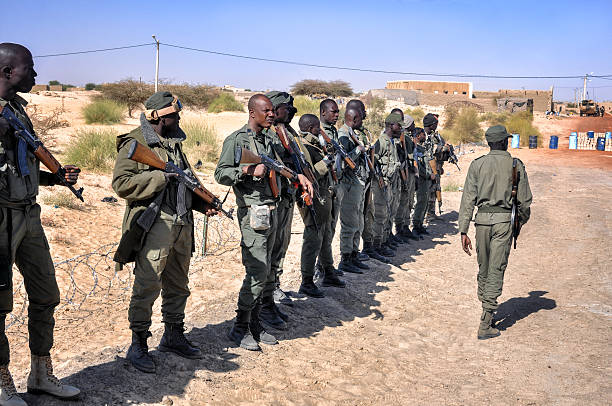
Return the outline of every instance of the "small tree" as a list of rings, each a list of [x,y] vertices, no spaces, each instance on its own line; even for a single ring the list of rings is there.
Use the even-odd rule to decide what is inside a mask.
[[[52,86],[60,85],[61,83],[59,81],[55,80],[51,80],[50,82],[49,80],[49,85]]]
[[[323,94],[330,97],[347,97],[353,95],[353,90],[349,83],[341,80],[327,82],[322,80],[306,79],[295,83],[291,88],[291,92],[296,95],[303,95],[310,96],[318,94]]]
[[[90,91],[95,89],[96,88],[96,84],[94,83],[89,83],[85,84],[85,90]]]
[[[123,104],[127,107],[129,117],[132,117],[132,111],[142,105],[147,98],[154,92],[153,87],[154,86],[130,79],[126,79],[118,82],[99,85],[103,97],[117,102]]]

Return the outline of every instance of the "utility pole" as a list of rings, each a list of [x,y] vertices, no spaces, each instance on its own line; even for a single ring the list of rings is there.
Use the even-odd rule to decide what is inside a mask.
[[[155,35],[152,35],[152,37],[156,43],[156,58],[155,79],[155,84],[154,88],[156,93],[158,91],[159,71],[159,50],[160,42],[157,40]],[[586,87],[586,83],[585,81],[585,85]]]
[[[587,82],[588,74],[585,74],[584,79],[583,89],[582,100],[586,100],[586,92]]]

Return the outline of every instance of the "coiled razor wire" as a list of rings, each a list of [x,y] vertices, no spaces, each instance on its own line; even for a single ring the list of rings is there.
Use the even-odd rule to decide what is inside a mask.
[[[102,307],[109,305],[127,307],[133,282],[133,264],[129,264],[119,270],[112,258],[119,243],[110,243],[102,245],[90,252],[54,262],[56,277],[62,295],[60,304],[56,309],[56,320],[84,320],[94,314]],[[240,240],[240,231],[236,224],[225,216],[219,215],[207,218],[196,212],[194,220],[195,251],[191,262],[190,275],[200,272],[203,268],[202,264],[208,256],[217,256],[236,249]],[[14,268],[13,312],[8,315],[6,331],[13,335],[27,337],[23,328],[27,323],[27,295],[21,274]],[[207,235],[205,244],[204,237],[205,231]],[[55,328],[61,328],[60,324]]]

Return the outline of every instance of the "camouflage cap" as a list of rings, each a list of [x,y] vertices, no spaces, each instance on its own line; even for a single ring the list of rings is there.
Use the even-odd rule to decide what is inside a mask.
[[[425,127],[429,127],[433,125],[438,122],[438,120],[437,116],[431,113],[429,113],[425,115],[423,119],[423,124]]]
[[[399,124],[403,123],[402,119],[400,114],[396,113],[390,113],[385,120],[385,124],[394,124],[398,123]]]
[[[496,126],[489,127],[485,133],[485,137],[488,142],[496,142],[501,141],[509,137],[512,137],[512,135],[508,133],[505,126],[501,125],[494,125]]]
[[[166,91],[158,91],[152,95],[145,101],[144,105],[147,110],[158,110],[171,105],[174,99],[174,97],[170,92]]]
[[[278,107],[281,104],[285,103],[289,104],[293,104],[294,99],[289,93],[281,91],[272,91],[265,94],[265,96],[269,98],[272,103],[274,108]]]
[[[414,119],[409,115],[405,115],[403,124],[403,128],[406,129],[407,129],[414,124]]]

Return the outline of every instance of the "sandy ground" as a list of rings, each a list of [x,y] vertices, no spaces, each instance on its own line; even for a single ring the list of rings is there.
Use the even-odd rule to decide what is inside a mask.
[[[126,364],[124,357],[130,338],[126,316],[129,293],[129,270],[115,273],[106,255],[88,256],[84,266],[58,267],[57,273],[64,298],[79,298],[92,287],[95,273],[98,288],[79,308],[65,304],[57,311],[56,343],[53,351],[56,373],[66,382],[79,386],[84,392],[79,402],[60,402],[46,396],[23,395],[30,405],[199,405],[203,404],[354,405],[398,405],[411,404],[606,405],[612,396],[611,369],[612,291],[610,249],[612,218],[608,202],[612,199],[611,153],[579,152],[520,149],[510,151],[525,162],[534,196],[532,219],[522,232],[518,248],[511,253],[498,315],[502,336],[482,342],[475,339],[480,313],[476,293],[476,259],[461,252],[456,224],[461,192],[444,192],[443,219],[430,224],[431,237],[403,246],[391,266],[370,260],[371,270],[362,275],[346,275],[347,289],[326,288],[325,299],[306,298],[296,293],[299,285],[299,260],[302,225],[299,216],[294,217],[292,240],[285,264],[283,287],[296,299],[293,307],[284,308],[291,318],[289,331],[275,332],[281,344],[256,353],[233,347],[225,337],[233,319],[236,297],[243,275],[238,246],[239,231],[235,223],[216,219],[212,221],[213,239],[227,242],[223,248],[213,245],[211,254],[193,259],[191,279],[192,294],[187,309],[188,337],[203,348],[204,360],[187,360],[153,350],[158,373],[146,376]],[[101,197],[113,195],[109,176],[84,173],[87,201],[79,210],[43,206],[43,216],[53,255],[57,260],[83,254],[119,238],[123,204],[101,202]],[[29,362],[25,326],[18,324],[8,329],[12,352],[11,368],[20,392],[24,392]],[[442,186],[462,185],[470,161],[487,151],[477,147],[460,158],[461,172],[447,164]],[[243,124],[247,115],[224,113],[219,119],[208,117],[224,136]],[[150,343],[154,350],[163,332],[157,302]],[[210,171],[203,174],[203,181],[220,195],[225,189],[213,184]]]

